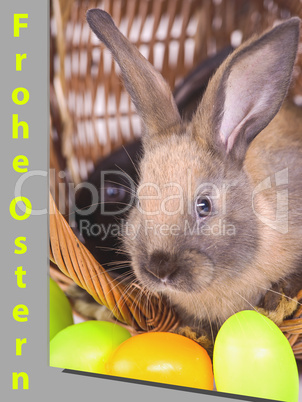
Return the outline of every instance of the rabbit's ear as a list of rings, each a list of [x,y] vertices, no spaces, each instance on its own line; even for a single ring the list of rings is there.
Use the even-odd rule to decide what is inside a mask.
[[[210,83],[195,116],[194,124],[202,124],[207,128],[206,136],[209,144],[225,154],[229,154],[242,163],[249,144],[257,134],[267,126],[279,110],[287,93],[290,82],[298,46],[300,18],[294,17],[277,26],[257,39],[252,39],[233,53],[220,67]]]
[[[104,11],[97,9],[89,9],[86,15],[87,21],[91,29],[97,36],[108,48],[111,52],[114,58],[120,67],[126,88],[147,130],[150,135],[160,132],[180,122],[180,116],[169,86],[163,78],[145,58],[140,53],[136,47],[125,38],[115,25],[110,15]]]

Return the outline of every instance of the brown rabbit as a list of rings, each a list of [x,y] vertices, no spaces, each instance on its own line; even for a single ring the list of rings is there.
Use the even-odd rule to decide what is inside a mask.
[[[300,18],[291,18],[259,37],[250,39],[230,55],[215,73],[191,122],[182,122],[170,90],[163,78],[119,31],[108,14],[98,9],[87,11],[87,20],[92,30],[110,50],[120,67],[126,87],[144,124],[143,144],[144,154],[140,163],[140,177],[137,192],[137,205],[131,211],[124,232],[125,246],[131,257],[133,269],[140,283],[148,290],[166,295],[178,311],[183,325],[204,329],[208,324],[217,329],[231,315],[241,310],[260,306],[272,310],[278,305],[269,296],[284,294],[292,298],[302,286],[302,114],[298,107],[284,100],[290,84],[299,38]]]

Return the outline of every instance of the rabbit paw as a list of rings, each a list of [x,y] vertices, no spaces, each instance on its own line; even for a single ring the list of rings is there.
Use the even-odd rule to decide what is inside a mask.
[[[276,325],[280,325],[284,320],[285,319],[290,316],[294,313],[298,306],[298,302],[297,298],[290,298],[283,294],[280,297],[279,302],[275,309],[273,309],[273,310],[260,307],[256,308],[257,311],[272,320]]]

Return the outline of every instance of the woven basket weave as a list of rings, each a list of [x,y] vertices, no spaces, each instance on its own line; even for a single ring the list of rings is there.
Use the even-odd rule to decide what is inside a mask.
[[[294,15],[302,16],[302,3],[298,0],[211,0],[105,0],[101,1],[83,0],[51,0],[50,71],[50,120],[51,124],[50,157],[50,245],[51,275],[64,290],[74,282],[91,294],[97,302],[108,307],[118,320],[130,326],[136,331],[162,331],[177,328],[178,322],[175,313],[164,300],[155,296],[145,295],[136,284],[127,290],[109,275],[74,234],[69,224],[70,195],[68,191],[68,183],[80,183],[86,179],[99,160],[140,135],[141,129],[140,122],[128,95],[123,88],[119,75],[119,70],[108,52],[91,33],[84,17],[88,8],[101,8],[109,12],[120,29],[161,73],[172,88],[178,83],[201,61],[239,40],[244,40],[254,33],[263,31],[276,21]],[[288,338],[297,359],[302,359],[302,306],[279,326]],[[302,103],[302,52],[299,52],[294,74],[294,81],[289,94],[296,102]],[[297,295],[298,301],[302,302],[302,290]]]

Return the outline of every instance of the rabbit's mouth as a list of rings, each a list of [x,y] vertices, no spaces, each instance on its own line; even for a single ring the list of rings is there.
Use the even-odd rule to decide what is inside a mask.
[[[154,250],[146,260],[135,269],[136,274],[139,280],[148,288],[152,291],[165,293],[176,292],[199,292],[208,287],[214,278],[214,265],[210,259],[203,253],[196,250],[188,250],[179,255],[160,250]]]

